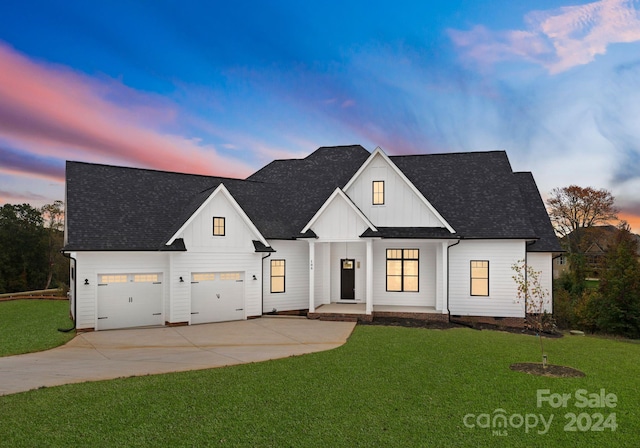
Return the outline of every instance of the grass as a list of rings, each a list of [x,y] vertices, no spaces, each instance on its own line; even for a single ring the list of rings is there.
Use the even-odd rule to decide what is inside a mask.
[[[544,342],[551,362],[571,366],[587,373],[585,378],[550,378],[533,376],[508,370],[512,362],[538,361],[540,347],[533,336],[465,329],[439,330],[358,325],[347,344],[335,350],[274,361],[207,370],[62,386],[1,397],[0,446],[285,446],[498,446],[521,447],[544,446],[637,446],[637,435],[640,431],[640,395],[637,388],[640,375],[640,344],[588,337],[567,337]],[[552,393],[575,394],[580,388],[598,394],[602,388],[617,395],[617,408],[586,409],[589,413],[616,414],[617,430],[564,432],[566,412],[583,413],[571,399],[567,409],[536,406],[536,390],[549,388]],[[554,415],[548,434],[538,434],[535,429],[507,428],[507,435],[492,435],[491,428],[467,428],[462,420],[466,414],[493,414],[496,409],[503,409],[507,416],[533,414]]]
[[[15,300],[11,301],[0,302],[0,356],[7,356],[45,350],[61,345],[73,338],[76,332],[63,333],[56,330],[60,328],[71,328],[73,323],[69,318],[69,302],[65,300]]]

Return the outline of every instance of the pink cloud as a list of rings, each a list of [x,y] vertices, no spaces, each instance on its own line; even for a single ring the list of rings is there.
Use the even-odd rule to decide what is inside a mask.
[[[563,72],[573,67],[590,63],[599,55],[605,54],[609,45],[616,43],[628,43],[640,41],[640,18],[633,0],[603,0],[592,3],[544,11],[533,11],[525,16],[526,30],[491,31],[482,26],[477,26],[468,31],[449,30],[449,35],[452,40],[462,51],[465,57],[482,65],[491,65],[501,60],[522,59],[537,63],[545,67],[552,74]]]
[[[144,95],[111,82],[102,83],[64,68],[35,63],[7,46],[0,44],[0,137],[15,146],[37,154],[90,161],[115,162],[157,169],[229,176],[245,176],[253,170],[244,162],[221,156],[212,146],[202,145],[199,141],[154,129],[153,125],[171,123],[177,114],[177,110],[154,104],[153,98],[142,106],[128,107],[109,101],[106,97],[128,97],[134,102],[144,102]]]

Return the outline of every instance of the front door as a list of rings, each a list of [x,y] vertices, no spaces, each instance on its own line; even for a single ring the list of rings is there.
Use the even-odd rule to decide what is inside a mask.
[[[355,300],[355,260],[351,259],[341,259],[341,299],[351,300]]]

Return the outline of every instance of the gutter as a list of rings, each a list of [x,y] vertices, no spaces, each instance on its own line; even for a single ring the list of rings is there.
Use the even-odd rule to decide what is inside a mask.
[[[264,278],[263,280],[264,272],[264,260],[270,257],[271,256],[271,252],[266,255],[266,256],[262,257],[261,265],[262,269],[261,278],[261,315],[264,315]]]
[[[458,245],[462,241],[459,238],[456,243],[447,246],[447,276],[446,280],[447,284],[446,307],[448,316],[448,322],[452,324],[451,316],[449,307],[450,291],[450,262],[449,251],[451,247]],[[457,323],[459,322],[452,322]]]
[[[77,268],[77,259],[73,257],[66,252],[61,249],[61,254],[65,257],[69,259],[70,261],[73,260],[74,275],[73,278],[73,326],[68,329],[64,329],[58,328],[58,331],[66,333],[70,332],[76,328],[77,314],[77,273],[78,275]]]

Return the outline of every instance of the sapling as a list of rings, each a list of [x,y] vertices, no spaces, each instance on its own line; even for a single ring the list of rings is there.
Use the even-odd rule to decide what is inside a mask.
[[[550,298],[549,291],[542,286],[540,282],[540,277],[543,271],[537,271],[523,260],[520,260],[511,267],[515,273],[512,277],[517,286],[517,298],[519,302],[525,301],[525,312],[527,325],[535,330],[540,342],[543,369],[547,367],[547,356],[544,351],[542,332],[548,329],[553,331],[553,318],[547,313],[550,303]]]

